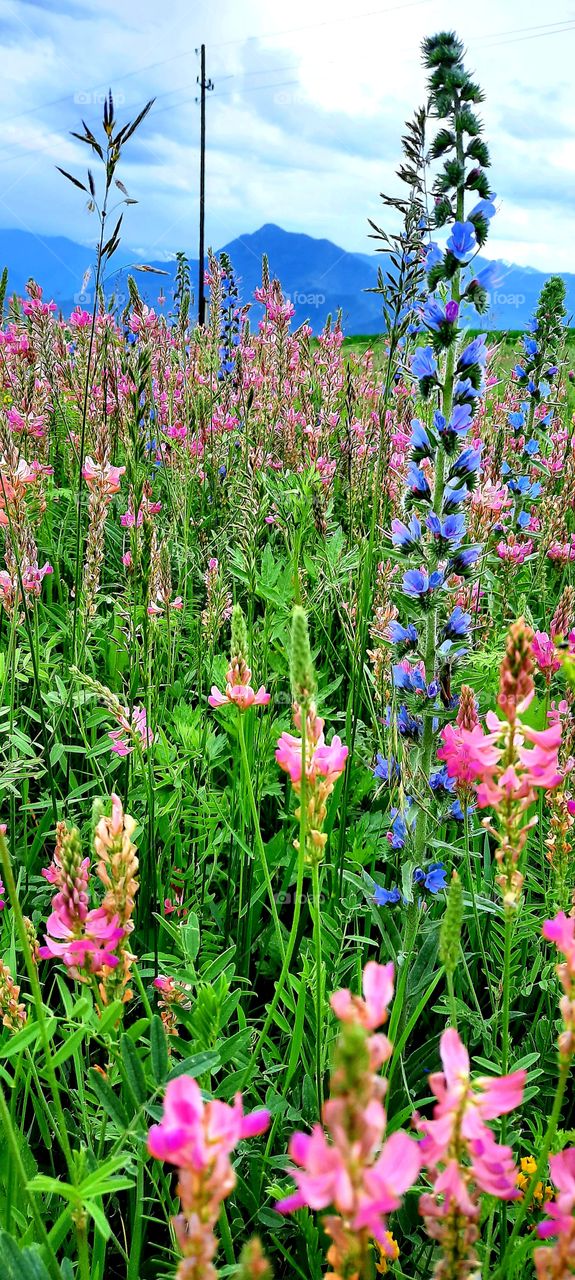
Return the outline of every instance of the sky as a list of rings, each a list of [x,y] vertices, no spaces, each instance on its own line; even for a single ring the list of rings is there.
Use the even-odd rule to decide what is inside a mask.
[[[0,227],[21,228],[39,235],[63,235],[88,245],[97,233],[81,192],[63,180],[56,164],[82,176],[87,150],[69,136],[85,120],[95,130],[101,120],[103,92],[111,85],[120,121],[132,118],[150,96],[157,99],[151,112],[122,155],[120,175],[137,204],[125,211],[124,244],[155,261],[182,249],[197,255],[199,175],[198,45],[206,43],[207,71],[215,86],[207,102],[206,242],[216,248],[267,223],[329,239],[349,251],[370,252],[368,218],[386,221],[378,193],[399,191],[395,175],[404,121],[425,101],[425,74],[420,61],[420,40],[441,29],[455,29],[467,46],[467,62],[487,95],[482,114],[492,158],[491,176],[499,210],[489,242],[488,255],[545,271],[575,271],[575,119],[572,84],[575,61],[575,3],[532,0],[482,0],[481,6],[443,0],[294,0],[288,6],[264,0],[141,0],[124,6],[116,0],[0,0]]]

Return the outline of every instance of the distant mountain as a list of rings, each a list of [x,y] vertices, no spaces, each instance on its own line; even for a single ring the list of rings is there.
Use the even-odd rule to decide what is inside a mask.
[[[276,276],[295,307],[295,324],[308,321],[316,333],[321,329],[328,314],[342,310],[344,330],[349,335],[375,334],[381,330],[381,307],[378,297],[365,291],[376,285],[378,265],[384,261],[380,254],[349,253],[327,240],[287,231],[268,223],[255,232],[240,236],[223,247],[232,261],[243,301],[249,300],[261,279],[261,255],[267,254],[272,275]],[[43,286],[45,296],[54,300],[66,315],[78,303],[91,306],[93,281],[90,271],[94,256],[92,249],[62,237],[41,237],[19,230],[0,231],[0,267],[9,266],[9,291],[21,294],[30,275]],[[522,329],[532,313],[546,273],[499,261],[498,283],[492,288],[490,313],[483,319],[483,327],[497,329]],[[169,299],[175,275],[175,261],[151,261],[147,264],[168,273],[164,276],[136,274],[140,293],[153,305],[161,287]],[[114,270],[106,284],[107,295],[114,289],[118,298],[126,296],[126,274],[142,261],[141,255],[122,247],[112,261]],[[570,311],[575,312],[575,275],[564,275]],[[196,290],[198,270],[197,260],[191,260],[192,282]]]

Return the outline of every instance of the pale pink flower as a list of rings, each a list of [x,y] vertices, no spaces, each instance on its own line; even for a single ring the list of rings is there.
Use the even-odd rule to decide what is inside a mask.
[[[263,706],[269,703],[271,696],[262,685],[256,692],[250,685],[234,685],[226,684],[226,691],[223,695],[214,684],[207,702],[213,708],[225,706],[231,703],[236,705],[241,712],[252,706]]]
[[[120,491],[120,479],[126,470],[125,466],[114,467],[109,463],[97,463],[88,455],[82,468],[82,474],[90,490],[101,490],[110,496]]]
[[[363,973],[363,997],[353,995],[349,989],[342,989],[332,994],[330,1001],[331,1007],[340,1021],[359,1024],[371,1031],[382,1025],[387,1019],[389,1005],[393,996],[394,986],[394,962],[382,965],[370,960],[365,966]]]
[[[134,705],[130,719],[128,709],[124,708],[123,713],[119,718],[120,728],[109,732],[108,736],[112,743],[111,751],[123,758],[130,755],[139,741],[142,751],[152,745],[155,740],[155,736],[152,730],[147,726],[147,717],[145,708],[140,705]]]

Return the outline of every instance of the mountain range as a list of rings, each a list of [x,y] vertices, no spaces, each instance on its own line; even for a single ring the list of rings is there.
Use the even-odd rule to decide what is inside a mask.
[[[283,290],[295,307],[294,324],[299,325],[308,320],[314,332],[320,331],[328,315],[342,310],[344,332],[349,335],[377,334],[381,329],[381,305],[377,295],[365,291],[376,285],[378,266],[384,264],[383,255],[347,252],[326,239],[317,239],[304,234],[290,232],[268,223],[255,232],[239,236],[223,247],[232,262],[242,301],[248,301],[261,280],[262,254],[267,254],[271,274],[280,280]],[[22,230],[0,230],[0,267],[8,266],[8,292],[21,295],[30,276],[43,286],[45,299],[53,299],[65,315],[78,303],[90,308],[94,250],[64,237],[41,237]],[[490,309],[482,322],[484,329],[522,329],[532,313],[546,273],[501,261],[498,265],[497,283],[491,288]],[[145,264],[165,273],[161,276],[136,272],[143,256],[121,245],[110,265],[110,277],[104,282],[107,295],[114,290],[118,302],[127,299],[126,277],[129,271],[135,274],[141,295],[154,306],[161,288],[170,300],[175,273],[175,258],[168,261],[146,259]],[[575,311],[575,274],[565,274],[569,314]],[[197,289],[198,260],[190,259],[192,286]]]

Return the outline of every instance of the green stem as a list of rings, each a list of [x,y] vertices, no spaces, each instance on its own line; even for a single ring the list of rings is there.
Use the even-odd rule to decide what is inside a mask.
[[[463,809],[464,813],[464,834],[465,856],[469,885],[469,889],[474,917],[477,939],[482,959],[483,968],[488,988],[492,1012],[495,1013],[495,998],[492,986],[490,969],[487,960],[486,952],[480,923],[475,890],[475,883],[471,859],[468,804],[464,797]]]
[[[7,1145],[9,1149],[11,1165],[15,1172],[21,1185],[23,1196],[27,1199],[36,1228],[38,1240],[45,1251],[45,1258],[46,1266],[53,1280],[62,1280],[61,1272],[54,1252],[52,1247],[34,1195],[28,1189],[28,1177],[23,1162],[17,1137],[6,1101],[2,1087],[0,1085],[0,1119],[5,1133]]]
[[[503,1280],[506,1274],[505,1265],[509,1259],[523,1222],[532,1201],[536,1187],[546,1167],[549,1154],[556,1134],[571,1066],[571,1060],[561,1062],[558,1082],[552,1111],[538,1157],[536,1168],[531,1178],[522,1200],[519,1206],[513,1229],[499,1265],[494,1274],[493,1280]]]
[[[268,864],[265,849],[263,842],[253,787],[246,745],[243,721],[243,712],[239,710],[238,719],[238,731],[244,778],[253,820],[254,837],[260,860],[265,881],[280,954],[284,961],[286,953]]]
[[[240,1088],[244,1089],[254,1073],[262,1046],[266,1038],[285,985],[297,939],[301,909],[306,843],[307,795],[306,752],[306,721],[307,707],[301,707],[301,775],[299,803],[300,808],[297,875],[294,908],[290,933],[281,971],[277,981],[275,991],[264,1024],[252,1053],[251,1060],[242,1078]]]
[[[314,919],[315,964],[316,972],[316,1079],[318,1102],[318,1112],[320,1115],[323,1103],[323,1083],[322,1060],[323,1032],[323,977],[322,954],[321,905],[320,897],[319,865],[314,861],[312,868]]]
[[[15,924],[29,979],[44,1056],[44,1068],[49,1084],[54,1106],[56,1132],[66,1163],[70,1183],[75,1181],[74,1161],[70,1144],[58,1085],[52,1062],[52,1050],[48,1033],[43,1002],[36,965],[31,951],[7,845],[4,837],[0,834],[0,860],[4,880],[10,899]]]

